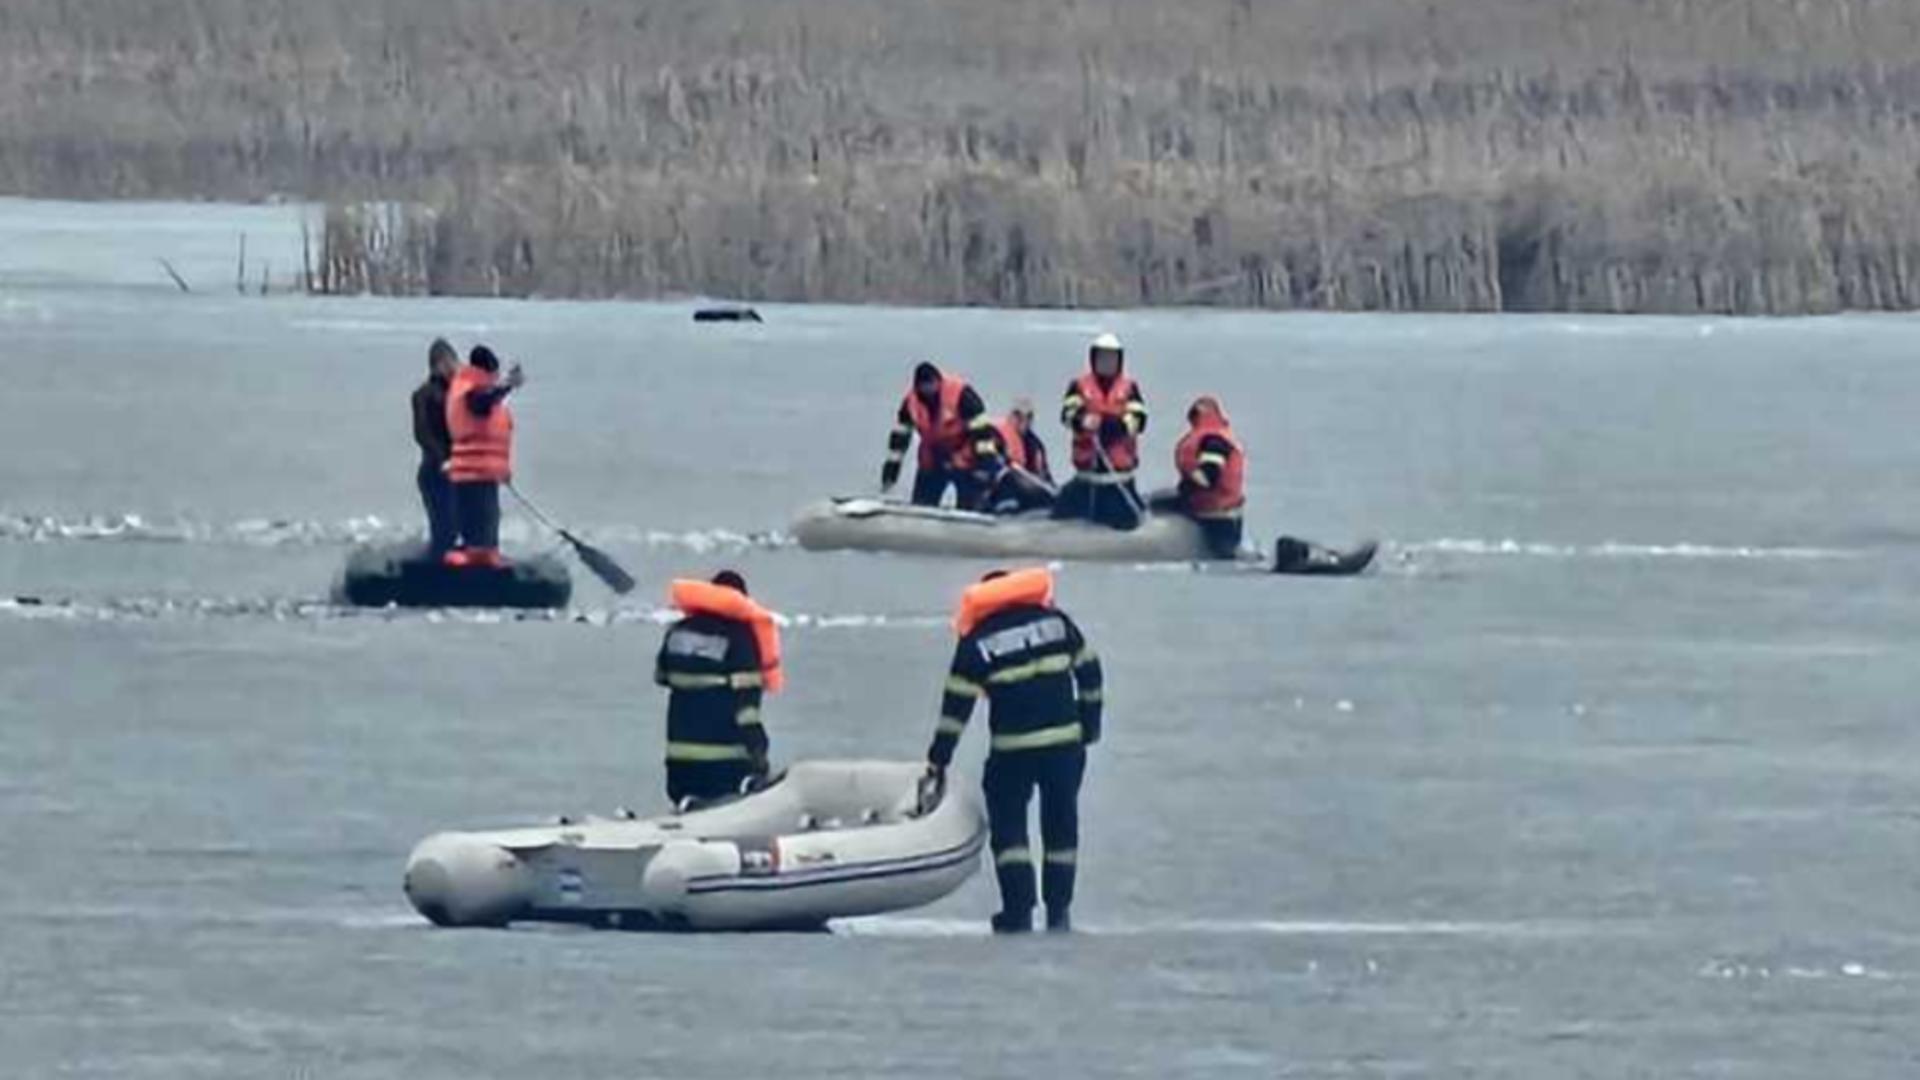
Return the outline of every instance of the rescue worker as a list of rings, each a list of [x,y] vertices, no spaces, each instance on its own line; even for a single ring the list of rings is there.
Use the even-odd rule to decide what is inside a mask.
[[[943,374],[933,363],[923,361],[915,369],[911,385],[902,400],[890,438],[880,483],[884,493],[896,485],[908,445],[917,433],[920,443],[911,500],[914,505],[939,506],[949,485],[954,487],[957,507],[975,510],[981,505],[992,477],[999,473],[998,451],[991,420],[979,395],[961,377]]]
[[[452,442],[445,406],[450,382],[460,363],[456,350],[446,339],[436,339],[430,344],[428,378],[411,394],[413,436],[421,453],[415,479],[428,521],[428,556],[437,560],[453,548],[457,532],[452,487],[446,473]]]
[[[514,364],[503,378],[499,374],[499,360],[489,347],[477,345],[469,353],[469,363],[453,374],[445,411],[452,444],[446,471],[453,490],[458,530],[457,544],[443,557],[447,566],[500,568],[505,564],[498,551],[499,485],[511,481],[512,414],[504,399],[526,381],[519,364]]]
[[[987,497],[987,509],[996,514],[1010,514],[1052,506],[1056,492],[1045,445],[1033,428],[1034,408],[1029,398],[1019,398],[1006,416],[995,422],[995,438],[1000,451],[1001,471]]]
[[[1068,385],[1060,416],[1073,435],[1072,454],[1075,476],[1060,491],[1054,505],[1054,518],[1082,518],[1125,531],[1139,527],[1145,511],[1133,479],[1139,461],[1138,438],[1147,428],[1148,410],[1137,385],[1124,372],[1124,351],[1117,336],[1103,332],[1089,346],[1089,370]]]
[[[671,582],[670,603],[685,615],[666,632],[657,656],[654,681],[670,691],[666,730],[665,770],[668,796],[677,807],[749,790],[750,782],[764,782],[768,772],[768,739],[760,716],[763,693],[776,692],[784,686],[778,631],[770,613],[750,599],[743,576],[727,569],[706,582],[682,579]]]
[[[954,623],[959,639],[945,686],[941,714],[929,752],[929,776],[940,785],[978,698],[990,699],[990,742],[984,777],[991,843],[1003,907],[991,920],[995,932],[1016,933],[1030,930],[1036,897],[1033,862],[1028,840],[1027,806],[1036,788],[1044,853],[1040,892],[1046,906],[1048,930],[1068,931],[1075,884],[1078,841],[1078,797],[1086,762],[1085,748],[1098,742],[1102,734],[1103,674],[1100,661],[1070,617],[1053,607],[1053,579],[1045,568],[991,573],[964,592]]]
[[[1245,454],[1231,428],[1230,421],[1215,398],[1205,395],[1195,400],[1186,414],[1190,429],[1178,442],[1174,455],[1180,483],[1171,506],[1198,523],[1214,557],[1228,559],[1236,557],[1243,537],[1244,482]]]

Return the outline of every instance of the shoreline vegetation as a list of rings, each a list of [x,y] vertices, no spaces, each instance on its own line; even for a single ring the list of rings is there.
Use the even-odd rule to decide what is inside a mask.
[[[1920,307],[1920,5],[1908,0],[1047,0],[540,0],[88,0],[11,0],[0,8],[0,191],[72,198],[262,198],[281,193],[328,204],[310,277],[321,291],[595,297],[697,293],[760,300],[1055,306],[1217,305],[1266,309],[1787,314]]]

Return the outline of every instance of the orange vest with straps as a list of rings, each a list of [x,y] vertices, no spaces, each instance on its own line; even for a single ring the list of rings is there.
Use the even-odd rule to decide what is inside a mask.
[[[1013,423],[1011,417],[1001,417],[994,425],[1001,437],[1004,459],[1008,465],[1023,469],[1033,468],[1028,459],[1026,439],[1023,434]]]
[[[452,445],[447,474],[452,483],[505,482],[511,479],[512,412],[504,399],[497,401],[488,415],[476,415],[466,402],[471,391],[489,389],[495,385],[496,375],[469,364],[460,368],[451,381],[447,399],[447,419]]]
[[[1095,449],[1099,426],[1109,418],[1125,421],[1128,415],[1127,406],[1134,393],[1135,383],[1125,374],[1117,375],[1104,391],[1092,371],[1081,375],[1076,383],[1076,391],[1082,399],[1085,414],[1097,419],[1094,432],[1076,428],[1073,433],[1072,462],[1080,472],[1106,472]],[[1104,440],[1103,448],[1114,473],[1132,473],[1138,467],[1138,439],[1130,430],[1124,439]]]
[[[1244,485],[1245,454],[1225,417],[1217,412],[1204,412],[1178,443],[1175,450],[1175,464],[1183,481],[1200,467],[1201,443],[1209,436],[1218,436],[1229,444],[1231,452],[1220,468],[1220,478],[1211,488],[1186,487],[1184,497],[1187,509],[1197,517],[1228,517],[1236,515],[1245,502]]]
[[[1011,572],[996,579],[976,583],[964,591],[953,621],[955,632],[963,638],[991,615],[1010,607],[1025,605],[1052,606],[1054,591],[1053,577],[1046,568],[1033,568]]]
[[[669,600],[672,607],[689,614],[708,614],[747,624],[753,631],[766,693],[778,692],[784,687],[779,632],[771,614],[746,595],[730,587],[697,580],[677,579],[671,582]]]
[[[937,415],[932,414],[913,387],[909,387],[905,402],[919,438],[918,463],[920,469],[947,468],[962,471],[970,470],[977,464],[966,422],[960,415],[960,400],[967,387],[965,380],[949,375],[943,375],[937,400]]]

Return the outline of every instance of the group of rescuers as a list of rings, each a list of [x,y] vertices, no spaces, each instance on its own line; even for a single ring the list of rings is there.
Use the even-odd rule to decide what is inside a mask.
[[[991,573],[964,591],[953,623],[958,639],[944,685],[939,718],[927,754],[928,780],[942,789],[954,752],[980,697],[988,698],[990,736],[983,781],[1001,907],[991,924],[1001,934],[1030,931],[1036,902],[1044,900],[1048,930],[1070,930],[1078,847],[1078,796],[1086,764],[1086,748],[1100,741],[1104,685],[1101,662],[1073,620],[1054,605],[1052,573],[1037,568]],[[768,738],[762,716],[763,697],[783,686],[778,628],[771,613],[751,599],[742,575],[726,569],[708,581],[678,580],[671,584],[670,602],[685,615],[667,629],[657,655],[654,680],[669,691],[665,762],[667,795],[683,808],[756,788],[768,782]],[[1037,790],[1043,849],[1038,889],[1028,831],[1028,808]]]
[[[964,591],[954,621],[957,642],[945,681],[939,718],[927,754],[929,781],[944,786],[945,774],[979,698],[988,699],[990,735],[983,781],[1001,908],[991,921],[996,933],[1029,932],[1036,904],[1044,903],[1048,930],[1070,930],[1078,847],[1078,798],[1090,747],[1102,734],[1103,674],[1100,660],[1073,620],[1055,606],[1051,572],[1036,568],[988,574]],[[1137,385],[1125,375],[1121,343],[1104,333],[1089,348],[1089,370],[1068,386],[1060,415],[1073,435],[1074,478],[1054,493],[1043,444],[1031,429],[1032,409],[1023,403],[999,423],[989,418],[978,394],[962,380],[922,363],[900,408],[882,484],[892,488],[913,435],[922,443],[912,501],[933,506],[954,486],[960,506],[1000,511],[1051,507],[1055,517],[1083,517],[1117,528],[1137,528],[1145,511],[1133,482],[1148,411]],[[667,795],[680,808],[729,797],[769,782],[769,742],[762,716],[763,697],[783,687],[778,627],[771,613],[751,599],[744,577],[728,569],[707,580],[675,580],[669,600],[684,616],[665,631],[653,679],[669,692],[665,758]],[[428,515],[430,553],[452,567],[498,568],[499,486],[511,481],[512,412],[505,399],[526,380],[517,363],[502,374],[499,358],[485,345],[473,347],[464,365],[449,342],[437,340],[429,347],[429,378],[413,394],[414,435],[422,456],[416,480]],[[1217,401],[1203,396],[1188,411],[1189,430],[1175,449],[1181,487],[1154,505],[1194,516],[1226,556],[1239,547],[1244,468],[1242,451]],[[1028,808],[1037,791],[1042,845],[1038,882],[1029,838]]]
[[[1245,453],[1217,399],[1206,396],[1194,400],[1187,413],[1188,430],[1174,448],[1179,487],[1143,500],[1135,485],[1140,440],[1148,424],[1148,407],[1137,383],[1125,372],[1125,350],[1116,336],[1105,332],[1089,345],[1087,369],[1066,386],[1059,417],[1071,434],[1074,477],[1056,491],[1043,442],[1033,428],[1034,407],[1022,398],[1003,419],[993,419],[978,392],[965,380],[926,362],[918,365],[898,410],[880,482],[884,492],[896,486],[907,451],[916,436],[920,444],[910,500],[916,505],[938,506],[951,486],[957,508],[997,514],[1021,513],[1049,507],[1055,519],[1083,519],[1125,531],[1139,527],[1148,510],[1181,513],[1197,521],[1214,556],[1231,559],[1241,545],[1245,486]]]

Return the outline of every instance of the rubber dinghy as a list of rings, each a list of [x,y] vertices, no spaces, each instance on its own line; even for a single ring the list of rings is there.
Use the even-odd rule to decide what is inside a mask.
[[[1136,562],[1176,562],[1214,559],[1197,524],[1181,515],[1150,514],[1138,529],[1126,531],[1078,520],[1053,520],[1043,511],[1004,516],[858,497],[830,499],[804,508],[789,530],[799,544],[809,550],[859,550],[986,558],[1033,558]]]
[[[601,819],[492,832],[441,832],[419,843],[408,860],[404,891],[415,909],[438,926],[502,926],[515,921],[544,921],[638,930],[820,930],[832,919],[890,912],[927,904],[950,894],[976,870],[987,835],[984,813],[969,788],[951,774],[944,791],[922,790],[924,763],[863,761],[798,762],[766,788],[710,806],[652,819]]]
[[[335,593],[338,601],[356,606],[553,608],[566,607],[571,595],[571,577],[565,565],[554,555],[542,554],[511,560],[505,568],[447,567],[418,544],[402,543],[358,546],[350,555]]]

